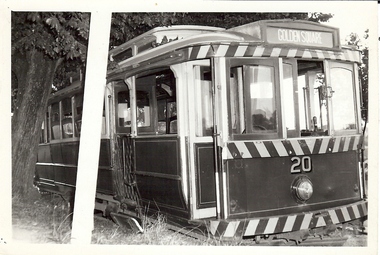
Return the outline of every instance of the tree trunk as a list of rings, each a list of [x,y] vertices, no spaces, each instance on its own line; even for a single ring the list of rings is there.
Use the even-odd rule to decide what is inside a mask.
[[[12,69],[17,76],[18,88],[17,100],[12,119],[12,190],[13,196],[17,195],[25,198],[34,193],[33,180],[35,165],[37,158],[37,150],[42,123],[45,115],[45,109],[47,104],[47,100],[51,90],[52,83],[56,68],[61,60],[54,60],[46,58],[43,53],[36,50],[32,50],[22,55],[18,54],[12,56]]]

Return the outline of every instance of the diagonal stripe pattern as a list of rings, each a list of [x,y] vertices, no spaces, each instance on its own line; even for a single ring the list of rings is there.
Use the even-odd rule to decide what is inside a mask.
[[[354,135],[356,136],[338,137],[312,138],[302,139],[282,140],[260,141],[232,141],[227,143],[227,159],[254,158],[279,157],[308,155],[313,154],[319,154],[343,152],[354,150],[357,150],[360,140],[360,135]]]
[[[274,217],[250,219],[225,221],[219,221],[213,220],[209,221],[209,230],[212,235],[223,238],[232,238],[238,235],[248,236],[279,233],[294,231],[319,227],[322,227],[332,223],[335,224],[342,223],[366,216],[367,215],[368,203],[367,201],[362,201],[350,205],[333,208],[325,211],[312,212],[302,213],[294,215],[289,215]]]
[[[315,59],[337,60],[361,63],[360,53],[356,50],[352,49],[342,49],[339,51],[324,50],[300,48],[282,48],[270,46],[257,45],[257,43],[245,43],[233,42],[229,43],[204,45],[197,45],[189,47],[189,51],[188,55],[190,59],[198,59],[212,57],[272,57],[295,58],[310,59],[317,60]]]

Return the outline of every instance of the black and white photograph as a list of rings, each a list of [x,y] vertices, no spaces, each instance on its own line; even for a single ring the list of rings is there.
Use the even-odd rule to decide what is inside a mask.
[[[300,253],[323,254],[378,254],[378,166],[379,148],[378,49],[378,7],[375,1],[150,1],[132,4],[127,1],[40,2],[33,3],[1,0],[0,4],[1,36],[0,132],[1,136],[0,160],[3,164],[0,189],[4,209],[0,213],[0,254],[100,254],[153,253],[164,254],[204,252],[225,254],[236,252],[244,254]]]

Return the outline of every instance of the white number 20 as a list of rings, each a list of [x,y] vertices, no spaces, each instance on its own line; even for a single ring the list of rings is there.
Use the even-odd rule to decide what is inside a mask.
[[[311,158],[309,156],[305,156],[301,158],[299,157],[292,157],[291,160],[293,163],[290,170],[291,173],[309,172],[312,170]]]

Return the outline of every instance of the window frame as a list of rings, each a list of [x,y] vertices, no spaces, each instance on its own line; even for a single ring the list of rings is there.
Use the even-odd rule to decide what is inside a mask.
[[[177,126],[177,132],[173,133],[168,133],[167,127],[171,125],[167,123],[170,118],[166,118],[166,133],[159,132],[158,109],[158,99],[156,94],[157,90],[156,88],[157,82],[156,76],[161,73],[163,74],[169,72],[173,75],[174,81],[173,87],[177,90],[177,79],[175,74],[173,70],[169,67],[163,67],[156,69],[149,71],[151,72],[146,72],[146,71],[136,75],[134,80],[134,99],[130,102],[136,107],[132,107],[131,106],[131,110],[135,108],[136,113],[132,117],[132,126],[135,125],[136,127],[136,136],[139,137],[154,136],[158,137],[165,136],[178,136],[178,123]],[[149,94],[150,118],[150,125],[148,126],[138,127],[137,122],[137,112],[139,107],[137,105],[137,91],[144,91]],[[173,97],[169,97],[164,100],[167,108],[169,101],[170,103],[174,102],[178,104],[177,92],[176,91]],[[177,112],[177,119],[178,117],[178,110]],[[146,79],[144,82],[144,77]],[[132,90],[129,91],[132,93]]]
[[[307,95],[304,95],[305,91],[298,91],[298,98],[301,92],[302,93],[304,102],[301,105],[298,100],[298,114],[299,122],[298,122],[300,133],[296,138],[313,136],[314,137],[320,136],[322,137],[331,136],[331,111],[330,113],[331,101],[326,97],[326,104],[325,109],[326,113],[325,118],[321,118],[322,114],[320,108],[318,110],[315,106],[315,99],[312,95],[311,91],[314,91],[315,79],[314,80],[314,84],[312,78],[316,78],[318,73],[322,73],[324,76],[324,85],[326,88],[326,94],[327,92],[327,71],[328,67],[325,65],[325,61],[321,60],[317,60],[297,59],[284,59],[288,61],[294,60],[295,64],[295,74],[296,80],[294,81],[297,85],[297,89],[300,89],[300,77],[304,77],[304,82],[307,89],[306,90]],[[318,72],[317,68],[307,70],[303,73],[299,73],[300,62],[307,63],[305,62],[316,63],[322,64],[322,68]],[[312,115],[319,117],[318,125],[321,124],[320,130],[314,131],[312,125]],[[322,124],[322,120],[326,121],[326,127],[324,130]],[[305,125],[303,129],[302,125],[303,121],[305,121]],[[305,115],[305,117],[301,120],[300,116]],[[318,111],[318,115],[315,115],[315,111]],[[310,90],[311,87],[314,90]]]
[[[243,67],[243,84],[247,82],[249,76],[244,76],[244,66],[257,65],[261,65],[273,67],[273,85],[274,93],[273,91],[275,109],[276,113],[276,129],[274,132],[262,133],[258,132],[254,133],[233,134],[232,127],[231,118],[228,118],[228,124],[229,136],[231,140],[258,140],[275,139],[279,139],[284,138],[283,125],[282,110],[281,85],[280,72],[280,68],[282,71],[282,66],[280,66],[280,58],[259,58],[261,59],[253,58],[226,58],[226,71],[227,91],[230,91],[231,88],[230,81],[231,68],[238,67]],[[244,107],[244,118],[247,118],[246,104],[247,100],[246,96],[249,91],[250,94],[250,90],[245,87],[243,87]],[[228,114],[231,115],[231,97],[230,93],[227,93]],[[245,121],[246,126],[248,121]]]
[[[194,120],[196,124],[195,127],[195,136],[199,138],[204,137],[212,137],[214,129],[213,102],[213,91],[212,70],[211,63],[207,61],[194,64],[192,65],[192,69],[194,88],[194,97],[195,103]],[[211,76],[210,80],[202,79],[204,69],[208,69]],[[208,90],[209,101],[204,101],[202,97],[203,89]],[[206,126],[204,117],[208,117],[207,121],[211,122],[211,126]],[[202,110],[207,109],[205,105],[209,104],[207,113]],[[202,84],[202,81],[207,83],[208,87]],[[203,115],[204,112],[206,116]]]
[[[118,83],[114,85],[114,92],[113,90],[114,96],[114,121],[117,133],[131,133],[132,121],[132,108],[131,95],[131,91],[128,87],[127,85]],[[119,104],[118,99],[118,94],[123,91],[127,91],[129,94],[129,105],[131,113],[131,125],[127,126],[120,126],[119,123],[118,104]]]
[[[282,115],[283,116],[285,116],[284,121],[283,119],[284,133],[286,138],[297,138],[301,137],[300,118],[300,105],[298,99],[298,93],[300,93],[298,90],[298,74],[297,67],[298,69],[297,60],[295,59],[282,59],[280,66],[281,75],[280,73],[280,75],[282,83],[281,89],[282,93],[281,97],[284,104]],[[284,72],[284,68],[283,68],[285,64],[291,66],[292,70],[293,100],[294,120],[295,129],[293,130],[288,131],[286,125],[287,127],[286,121],[287,123],[285,108],[286,101],[285,99],[285,95]]]
[[[48,129],[48,133],[45,135],[46,139],[46,143],[55,143],[76,141],[80,141],[80,133],[77,126],[78,116],[80,116],[80,121],[82,118],[82,114],[77,114],[76,106],[77,106],[76,98],[80,95],[83,97],[83,90],[79,92],[72,93],[52,99],[48,104],[47,110],[45,114],[49,114],[49,118],[45,117],[45,125]],[[66,99],[70,99],[71,115],[71,122],[73,133],[71,137],[63,137],[63,107],[62,101]],[[103,101],[104,115],[103,124],[105,125],[101,132],[101,139],[108,139],[110,136],[110,118],[109,105],[107,107],[106,96]],[[53,133],[52,128],[52,107],[53,103],[58,105],[59,123],[59,137],[53,139],[52,137]],[[81,103],[79,105],[83,107],[83,98]]]
[[[333,113],[334,103],[334,96],[330,97],[328,101],[329,107],[329,111],[330,131],[331,135],[337,136],[348,135],[360,134],[360,120],[361,116],[360,111],[360,100],[357,98],[360,97],[359,87],[359,83],[358,68],[356,63],[349,62],[345,62],[333,60],[326,60],[324,61],[326,77],[326,82],[327,86],[331,88],[334,92],[334,88],[332,85],[331,70],[334,68],[338,68],[349,69],[352,73],[352,93],[353,97],[352,99],[354,110],[354,114],[356,129],[340,130],[336,130],[335,127],[335,122],[334,124],[335,118]],[[349,66],[351,68],[345,68]],[[337,91],[333,93],[338,93]]]

